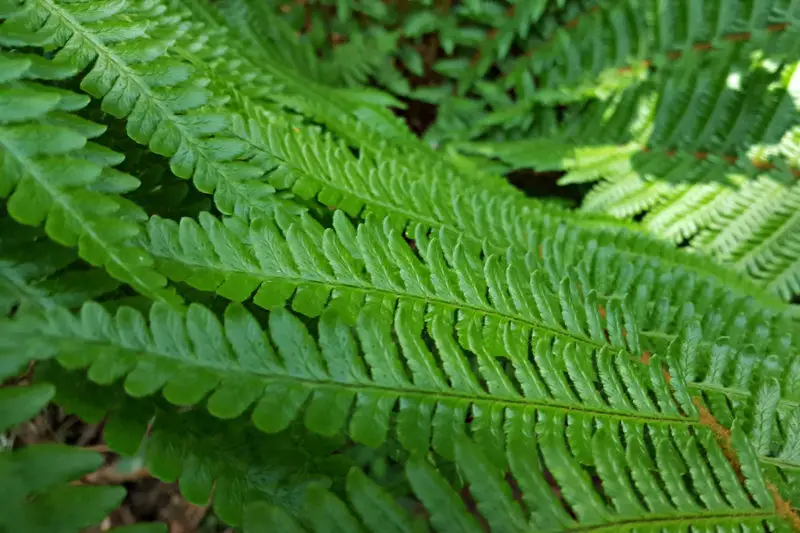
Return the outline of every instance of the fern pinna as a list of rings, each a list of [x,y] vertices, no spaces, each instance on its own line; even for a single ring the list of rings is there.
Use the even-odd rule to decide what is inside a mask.
[[[212,502],[219,519],[250,532],[686,531],[800,531],[800,368],[798,312],[784,300],[792,285],[738,272],[712,247],[707,255],[676,249],[648,225],[616,220],[617,212],[587,213],[601,186],[578,212],[524,196],[477,158],[436,150],[413,135],[388,109],[397,99],[355,83],[365,81],[357,69],[337,72],[277,21],[267,6],[244,0],[0,0],[0,270],[0,423],[9,443],[0,457],[4,486],[0,531],[78,531],[100,521],[125,497],[121,487],[89,486],[84,476],[103,464],[99,454],[62,445],[14,446],[16,428],[50,402],[104,429],[105,441],[115,453],[140,456],[152,476],[179,484],[184,499],[201,506]],[[463,151],[498,156],[513,166],[571,163],[565,180],[629,180],[640,156],[659,168],[672,144],[703,125],[707,140],[742,149],[746,140],[764,144],[760,157],[791,152],[791,139],[765,147],[791,120],[779,115],[793,89],[789,16],[797,12],[794,2],[756,2],[725,15],[720,2],[673,12],[642,2],[534,2],[514,8],[538,32],[512,28],[485,57],[503,59],[512,40],[541,40],[542,54],[508,61],[508,78],[536,80],[542,93],[526,104],[537,110],[557,100],[568,117],[555,133],[547,119],[524,126],[548,138],[458,145]],[[692,53],[656,71],[595,79],[608,69],[620,69],[628,56],[661,65],[682,38],[706,36],[713,28],[723,46],[701,60],[764,52],[742,67],[737,83],[768,92],[766,105],[749,95],[743,107],[760,117],[761,130],[737,127],[728,104],[714,107],[684,80]],[[591,9],[576,27],[599,41],[618,35],[616,56],[584,58],[590,51],[553,22],[573,18],[580,8]],[[680,119],[660,113],[668,98],[693,98],[703,110]],[[716,87],[734,63],[724,63],[691,82]],[[639,21],[636,54],[623,48],[626,16]],[[769,234],[789,205],[762,214],[766,225],[751,235]],[[165,530],[160,524],[138,524],[114,531],[136,533]],[[640,18],[639,4],[674,19]],[[730,27],[752,32],[752,41],[732,39]],[[494,116],[481,124],[481,132],[495,136]],[[488,65],[478,61],[470,76],[485,76]],[[457,85],[467,95],[475,81],[466,76]],[[692,245],[713,230],[698,225]],[[764,255],[782,239],[758,243]],[[581,144],[603,133],[602,147]],[[750,181],[724,195],[745,195]],[[636,116],[638,129],[619,130]],[[731,106],[742,95],[723,93]]]

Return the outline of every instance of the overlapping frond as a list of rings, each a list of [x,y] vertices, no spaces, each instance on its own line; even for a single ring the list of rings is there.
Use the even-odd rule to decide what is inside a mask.
[[[33,55],[0,51],[2,70],[0,123],[0,196],[8,198],[7,209],[11,217],[21,223],[33,226],[43,225],[48,236],[60,244],[77,248],[81,257],[91,264],[104,267],[112,276],[131,285],[144,294],[166,301],[175,301],[176,296],[165,288],[166,279],[153,271],[145,253],[126,245],[140,230],[140,223],[147,217],[139,207],[118,195],[136,189],[139,180],[112,168],[125,157],[91,141],[104,132],[105,127],[81,118],[72,112],[82,109],[90,101],[87,97],[36,81],[63,79],[74,72],[71,67]],[[0,26],[0,43],[15,42],[15,19],[11,18]]]
[[[221,519],[250,531],[440,531],[792,530],[800,521],[789,499],[800,499],[800,342],[797,311],[783,302],[800,289],[798,120],[798,0],[714,1],[700,5],[663,1],[459,2],[452,14],[410,5],[407,19],[382,0],[345,1],[323,8],[347,20],[351,8],[364,28],[317,58],[310,26],[295,36],[260,2],[242,0],[0,0],[0,197],[7,198],[0,219],[0,379],[25,374],[36,386],[0,388],[0,431],[30,416],[55,394],[56,404],[103,428],[111,450],[141,456],[155,477],[178,482],[187,501],[214,506]],[[452,118],[469,122],[476,96],[485,99],[468,134],[513,142],[464,144],[457,148],[504,160],[504,167],[565,171],[563,183],[595,184],[580,213],[526,197],[492,172],[492,163],[425,145],[388,108],[399,101],[356,84],[390,79],[394,54],[415,69],[414,40],[432,32],[452,57],[435,63],[457,116],[441,112],[440,129]],[[102,518],[123,496],[116,488],[81,495],[80,476],[97,466],[98,456],[32,447],[0,455],[7,493],[0,503],[0,529],[73,532]],[[386,461],[396,467],[391,488],[381,486]],[[94,141],[105,129],[108,145],[131,156],[131,162]],[[372,18],[388,24],[386,32],[364,31]],[[68,519],[41,510],[75,506]],[[531,45],[537,50],[517,63],[509,57]],[[384,462],[361,468],[370,453]],[[674,248],[685,240],[696,254]]]
[[[169,158],[171,171],[179,177],[192,180],[197,188],[205,193],[218,192],[220,206],[234,205],[241,198],[261,198],[273,189],[258,185],[258,179],[270,168],[255,160],[247,145],[228,133],[234,118],[233,112],[219,106],[221,97],[207,88],[207,79],[187,59],[168,51],[187,28],[180,18],[165,15],[165,7],[159,2],[78,2],[63,4],[47,0],[27,0],[9,15],[0,30],[13,36],[12,44],[57,46],[56,61],[86,72],[81,82],[82,89],[102,102],[102,110],[115,117],[127,119],[126,133],[134,140],[149,147],[151,151]],[[28,28],[20,37],[15,32],[16,27]]]
[[[0,316],[7,316],[12,312],[25,312],[61,306],[69,308],[78,307],[85,302],[117,289],[120,283],[109,277],[103,270],[82,268],[77,264],[78,258],[74,251],[48,242],[40,230],[25,227],[14,223],[8,218],[0,216]]]
[[[767,289],[780,295],[787,300],[800,293],[800,182],[788,183],[784,180],[776,180],[764,175],[760,180],[743,184],[726,206],[712,211],[710,220],[693,241],[693,247],[706,252],[722,261],[731,263],[738,269],[765,283]]]
[[[206,192],[218,191],[218,204],[225,212],[249,212],[253,207],[240,209],[235,206],[243,202],[251,206],[257,199],[262,200],[271,191],[262,181],[264,173],[275,168],[271,158],[276,150],[287,156],[275,142],[265,146],[252,137],[258,133],[249,128],[250,139],[227,133],[234,116],[222,109],[211,113],[205,105],[212,96],[206,89],[197,88],[197,75],[188,64],[169,54],[129,65],[125,58],[114,52],[115,47],[123,44],[104,43],[99,39],[87,39],[95,29],[79,27],[80,33],[72,23],[70,32],[92,51],[90,55],[80,56],[82,66],[94,59],[92,69],[83,82],[84,88],[97,96],[102,96],[105,109],[118,116],[128,116],[128,132],[135,140],[148,143],[153,151],[170,156],[172,170],[179,176],[192,178],[199,189]],[[521,200],[509,201],[504,193],[494,201],[513,206],[504,217],[515,225],[499,233],[494,217],[484,216],[483,222],[459,225],[462,230],[470,226],[493,238],[501,237],[513,230],[517,235],[531,233],[524,227],[542,215],[539,207],[526,207]],[[374,193],[364,183],[338,192],[347,194],[339,201],[352,202],[366,195],[375,205]],[[454,181],[449,185],[451,205],[456,194],[475,206],[482,195],[477,191],[466,195],[458,182]],[[345,178],[344,171],[357,170],[341,166],[348,162],[342,158],[335,172],[317,173],[317,178],[338,181]],[[181,74],[177,80],[154,79],[154,75],[166,66]],[[48,15],[57,27],[71,19],[66,11],[60,9]],[[438,204],[438,195],[429,191],[430,184],[419,188],[417,192],[430,198],[429,211]],[[294,152],[284,162],[294,169],[308,165]],[[414,205],[404,201],[405,197],[396,194],[388,200],[402,210],[401,206]],[[175,109],[171,109],[163,103],[167,93],[174,93]],[[103,86],[92,87],[109,76],[99,77],[107,70],[116,81],[113,85],[103,80]],[[154,46],[166,47],[170,42],[160,38],[151,38]],[[323,139],[307,138],[305,143],[311,146],[325,144]],[[300,196],[309,195],[293,179],[292,187]],[[648,252],[668,256],[664,248],[654,245]],[[419,212],[407,213],[413,221],[427,220]],[[441,172],[440,180],[457,175],[449,172]],[[419,171],[422,165],[410,165],[408,172]],[[115,108],[114,102],[126,101],[125,108]],[[445,213],[445,217],[453,220],[458,213]],[[701,260],[690,266],[696,268],[706,263]],[[370,173],[375,164],[367,163],[366,168]],[[396,159],[385,155],[381,160]],[[528,238],[522,237],[523,244],[527,244]],[[164,82],[171,85],[159,87]],[[429,183],[430,178],[419,183]],[[280,184],[281,179],[271,181]],[[462,212],[467,210],[456,205]],[[290,177],[293,172],[283,174]]]
[[[196,63],[196,67],[215,73],[226,88],[222,93],[246,95],[261,105],[266,103],[268,109],[278,103],[324,125],[351,143],[358,144],[388,137],[398,142],[418,142],[390,111],[371,101],[371,97],[379,103],[397,103],[394,99],[367,90],[357,91],[338,89],[318,83],[294,69],[272,53],[270,48],[264,49],[262,39],[247,45],[248,28],[237,25],[231,29],[213,6],[199,0],[170,0],[165,3],[176,13],[183,12],[193,22],[177,48],[196,54],[202,61]],[[360,124],[357,128],[352,127],[353,123]]]
[[[602,219],[578,218],[561,207],[495,193],[458,180],[457,174],[445,172],[432,174],[384,154],[358,158],[336,141],[307,129],[266,124],[263,128],[264,142],[288,168],[289,172],[276,173],[270,182],[280,189],[289,189],[302,198],[316,198],[325,205],[334,206],[356,216],[371,213],[391,217],[394,225],[401,227],[419,222],[434,230],[444,228],[470,239],[476,244],[485,242],[497,254],[526,253],[536,248],[546,235],[566,230],[573,243],[572,253],[575,245],[592,248],[592,241],[609,245],[614,260],[621,263],[644,259],[664,273],[680,268],[704,274],[767,304],[777,301],[744,277],[703,257],[677,253],[671,247],[640,233],[611,225]]]
[[[610,285],[601,255],[585,257],[563,278],[549,261],[541,262],[533,252],[522,261],[480,253],[444,234],[417,233],[412,246],[387,224],[371,219],[355,228],[337,211],[333,229],[324,229],[308,217],[261,219],[249,227],[203,215],[199,224],[188,218],[177,222],[152,218],[148,227],[149,242],[143,244],[159,261],[164,274],[202,290],[213,290],[234,301],[250,299],[268,310],[290,305],[303,315],[318,316],[329,308],[357,320],[363,306],[386,305],[408,309],[408,313],[444,317],[460,331],[472,328],[492,354],[513,350],[505,332],[498,338],[491,330],[524,332],[516,342],[529,346],[522,352],[536,353],[538,337],[550,338],[565,345],[572,344],[595,354],[611,348],[634,361],[647,352],[666,353],[689,329],[695,339],[687,366],[689,387],[701,392],[720,393],[737,405],[748,398],[759,380],[778,379],[782,387],[782,412],[798,406],[795,365],[799,362],[791,315],[763,315],[746,300],[735,301],[727,291],[715,292],[712,285],[698,285],[692,276],[656,278],[651,270],[622,277],[626,285]],[[466,339],[459,337],[463,349],[474,351]],[[725,421],[734,415],[723,404],[724,414]],[[703,320],[699,330],[695,320]]]
[[[496,343],[516,337],[510,328],[481,335],[479,323],[461,324],[457,333],[451,316],[431,312],[427,328],[411,305],[399,304],[396,312],[376,301],[362,309],[352,329],[334,312],[323,313],[318,324],[318,342],[298,318],[280,309],[270,314],[268,334],[242,306],[232,305],[225,313],[224,327],[208,309],[193,304],[185,317],[160,304],[152,308],[149,321],[131,308],[121,308],[114,317],[95,304],[85,306],[79,318],[62,311],[49,313],[46,320],[25,316],[3,324],[4,336],[12,340],[10,349],[4,342],[6,356],[25,360],[55,356],[67,367],[88,367],[89,379],[107,384],[124,376],[126,393],[138,397],[162,390],[168,401],[180,405],[195,405],[209,394],[208,411],[221,418],[237,417],[254,405],[252,416],[255,425],[266,432],[280,432],[301,415],[309,428],[324,435],[335,435],[345,427],[355,441],[377,446],[387,440],[392,413],[398,405],[397,436],[408,449],[422,451],[431,445],[452,457],[453,438],[465,430],[468,412],[474,417],[471,427],[487,447],[497,447],[504,412],[569,412],[576,431],[594,419],[683,427],[697,422],[683,416],[669,396],[668,386],[659,369],[649,373],[610,349],[597,353],[545,336],[536,339],[532,362],[524,357],[524,344],[507,357],[514,373],[504,370],[505,362],[494,358],[488,335],[494,333]],[[621,396],[607,399],[593,391],[591,366],[595,357],[611,388],[630,381],[641,392],[636,404]],[[576,382],[580,398],[571,388],[565,372]],[[437,348],[436,356],[424,344],[429,337]],[[390,341],[394,334],[401,340],[401,351]],[[557,361],[566,359],[571,363],[560,369]],[[662,399],[654,404],[649,395]],[[131,337],[132,325],[139,333]]]
[[[664,339],[673,339],[691,321],[703,318],[713,341],[718,335],[741,339],[743,325],[763,325],[772,334],[794,336],[784,327],[791,323],[791,315],[753,305],[752,299],[739,298],[726,289],[693,276],[689,271],[661,274],[644,262],[627,266],[609,261],[610,249],[595,244],[578,256],[570,256],[567,251],[576,249],[565,234],[558,232],[522,257],[496,254],[449,232],[429,232],[422,224],[409,232],[410,242],[385,218],[370,217],[356,229],[342,212],[334,212],[333,227],[326,229],[309,216],[295,217],[277,209],[273,218],[261,218],[248,225],[234,219],[220,220],[202,213],[199,223],[185,217],[180,223],[156,217],[149,220],[147,238],[140,244],[159,260],[161,272],[178,281],[184,281],[201,290],[213,290],[237,302],[253,297],[256,303],[267,308],[284,305],[289,299],[296,310],[313,317],[319,314],[333,297],[344,294],[353,313],[366,297],[405,298],[514,321],[523,326],[554,330],[599,346],[606,340],[593,322],[606,323],[608,307],[626,303],[643,340],[613,340],[616,345],[639,355],[642,349],[654,349]],[[567,312],[558,307],[571,303],[583,309]],[[563,249],[556,244],[565,239]]]
[[[113,316],[97,304],[86,304],[78,317],[58,308],[41,316],[22,316],[1,324],[3,354],[7,365],[56,356],[68,368],[88,368],[88,378],[104,385],[123,378],[126,392],[136,398],[162,391],[165,398],[176,405],[195,405],[208,397],[208,411],[220,418],[233,418],[251,410],[254,425],[266,432],[282,431],[300,417],[311,431],[332,436],[346,428],[353,440],[376,447],[387,440],[390,430],[408,451],[426,451],[430,445],[445,457],[453,457],[455,439],[468,431],[502,465],[498,451],[505,441],[502,425],[513,418],[531,416],[567,416],[566,435],[577,447],[594,428],[618,424],[630,431],[646,427],[658,432],[672,427],[678,433],[701,424],[691,394],[722,397],[722,404],[710,407],[729,418],[746,407],[751,388],[767,379],[778,392],[770,412],[764,411],[759,432],[780,428],[776,418],[797,409],[797,358],[792,362],[774,357],[762,362],[749,351],[738,353],[725,344],[704,347],[695,326],[669,345],[666,358],[655,356],[644,365],[611,344],[595,348],[568,336],[469,315],[456,316],[448,309],[405,300],[394,303],[384,300],[367,301],[350,320],[339,311],[351,302],[336,300],[315,322],[315,337],[298,318],[279,308],[270,314],[268,332],[241,305],[233,304],[226,310],[223,324],[208,309],[193,303],[185,315],[159,303],[151,308],[149,320],[131,308],[122,307]],[[623,343],[622,313],[609,306],[608,336]],[[774,449],[762,448],[764,464],[797,469],[796,459],[772,461]],[[629,344],[638,335],[633,329],[626,330]],[[578,309],[567,304],[565,318]],[[668,362],[670,382],[662,372]],[[738,369],[731,379],[728,365]]]
[[[646,77],[648,67],[667,68],[678,58],[687,57],[696,58],[719,50],[730,51],[744,48],[749,51],[771,47],[796,22],[799,12],[796,4],[789,0],[780,0],[757,2],[718,0],[703,2],[626,0],[597,2],[565,26],[559,28],[545,40],[533,44],[526,54],[515,60],[507,73],[508,84],[518,83],[525,74],[535,77],[540,92],[568,94],[582,85],[599,95],[610,86],[617,90],[631,84],[630,73],[641,66]]]
[[[521,532],[530,531],[620,531],[647,529],[668,532],[686,531],[687,527],[741,532],[750,528],[790,532],[797,517],[779,505],[770,485],[753,462],[754,452],[739,429],[734,429],[732,440],[737,455],[733,462],[706,427],[689,436],[629,432],[622,436],[612,429],[602,428],[583,444],[585,454],[577,458],[562,433],[562,417],[537,419],[535,428],[516,418],[508,424],[509,442],[505,452],[511,472],[499,470],[475,444],[463,438],[456,445],[456,461],[463,478],[454,482],[442,475],[433,461],[417,456],[406,463],[405,472],[415,497],[429,510],[429,517],[415,515],[412,509],[401,507],[389,493],[356,469],[348,475],[344,500],[325,489],[313,488],[307,494],[300,519],[294,519],[277,507],[257,503],[247,509],[244,529],[246,533],[266,533],[274,530],[296,533],[329,531],[332,522],[341,533],[429,531],[426,522],[439,533]]]

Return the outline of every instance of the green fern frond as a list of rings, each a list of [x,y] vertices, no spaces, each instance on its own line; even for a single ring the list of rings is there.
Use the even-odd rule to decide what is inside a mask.
[[[147,255],[127,244],[138,232],[145,215],[139,207],[118,195],[136,189],[139,180],[112,168],[125,157],[89,140],[102,134],[106,128],[71,113],[86,106],[90,99],[66,90],[40,84],[34,79],[61,79],[73,73],[72,68],[37,56],[0,51],[5,82],[0,85],[3,104],[0,112],[0,197],[8,197],[7,211],[17,222],[34,226],[43,225],[49,238],[63,245],[78,248],[80,256],[93,265],[102,266],[115,278],[130,284],[140,292],[165,301],[176,301],[176,295],[165,288],[166,280],[151,269]],[[4,38],[2,30],[13,30],[17,19],[8,19],[0,28],[0,43]]]
[[[418,457],[407,462],[404,470],[416,497],[430,512],[429,523],[439,533],[457,533],[594,530],[615,531],[645,528],[668,532],[685,531],[687,527],[737,531],[749,527],[790,532],[791,521],[780,513],[763,475],[749,463],[754,453],[737,428],[733,432],[733,442],[742,462],[740,473],[728,460],[709,429],[701,429],[696,435],[683,437],[632,432],[623,437],[603,428],[586,445],[594,467],[592,476],[572,454],[562,432],[564,420],[560,417],[546,417],[536,421],[535,429],[524,426],[518,418],[509,423],[509,443],[505,451],[512,472],[503,472],[473,443],[463,438],[456,443],[456,462],[463,477],[463,487],[444,478],[433,461]],[[348,474],[345,501],[323,488],[309,489],[301,519],[296,521],[277,507],[256,503],[246,510],[244,532],[263,533],[275,530],[298,533],[331,531],[330,524],[343,533],[390,531],[408,533],[428,530],[423,519],[396,504],[391,495],[357,469]],[[693,489],[700,497],[689,495]]]
[[[21,313],[60,306],[70,308],[78,307],[85,302],[113,291],[119,286],[119,282],[111,278],[99,269],[70,268],[79,260],[74,251],[47,242],[41,231],[33,229],[28,230],[4,217],[0,217],[0,316],[8,316],[12,311]]]
[[[334,229],[325,229],[308,216],[297,218],[278,210],[274,219],[263,218],[246,227],[234,219],[219,220],[202,213],[199,224],[188,218],[179,223],[155,217],[148,223],[148,239],[140,244],[161,261],[162,272],[176,280],[185,281],[201,290],[213,290],[230,299],[241,301],[255,294],[255,302],[267,308],[283,305],[297,289],[302,296],[293,305],[302,313],[313,316],[320,314],[331,292],[345,294],[352,303],[347,307],[355,311],[364,297],[410,298],[518,322],[522,326],[556,328],[568,334],[602,344],[606,339],[590,326],[578,324],[583,320],[593,320],[600,307],[626,296],[636,312],[635,321],[646,340],[652,331],[656,340],[679,331],[696,316],[715,316],[715,334],[738,337],[741,324],[734,325],[741,313],[744,320],[766,324],[787,319],[738,299],[724,289],[699,280],[687,272],[674,272],[668,276],[649,271],[643,262],[639,277],[634,274],[636,267],[609,262],[610,250],[602,247],[589,248],[582,257],[569,258],[555,250],[565,235],[557,232],[555,238],[542,240],[540,252],[530,252],[523,257],[500,256],[447,232],[429,232],[421,225],[406,233],[415,238],[410,246],[399,230],[392,228],[391,219],[369,218],[355,229],[341,212],[334,212]],[[540,308],[539,290],[548,291],[547,300],[566,290],[580,307],[586,307],[574,328],[558,308],[551,315]],[[723,300],[727,300],[725,318],[714,309]],[[597,305],[582,301],[595,289]],[[583,288],[561,287],[566,280]],[[400,269],[397,274],[385,268],[389,263]],[[684,310],[687,301],[693,302],[692,310]],[[568,238],[564,250],[574,249]],[[635,354],[640,347],[630,346]]]
[[[779,374],[785,369],[758,365],[750,353],[737,354],[720,344],[699,353],[727,351],[727,361],[739,367],[732,387],[728,386],[724,363],[699,356],[697,331],[671,344],[667,356],[672,380],[668,385],[658,356],[645,367],[609,346],[596,351],[556,335],[539,334],[528,341],[531,329],[518,329],[509,324],[482,324],[473,317],[454,322],[453,315],[431,308],[424,325],[419,307],[402,300],[394,311],[384,300],[364,304],[352,327],[332,308],[319,318],[316,341],[301,320],[283,310],[273,311],[269,319],[269,336],[243,307],[233,303],[225,313],[224,325],[206,308],[193,303],[185,316],[160,303],[151,308],[149,321],[133,309],[121,307],[113,317],[97,304],[86,304],[78,317],[57,309],[42,317],[24,316],[2,323],[4,358],[21,366],[30,360],[55,357],[68,368],[88,368],[88,379],[105,385],[123,378],[126,393],[137,398],[161,391],[169,403],[193,406],[208,397],[207,408],[212,415],[224,419],[237,417],[251,409],[254,425],[267,433],[281,432],[300,417],[309,429],[323,435],[336,435],[345,428],[354,441],[377,447],[392,433],[407,450],[421,453],[432,445],[442,456],[454,458],[453,442],[468,430],[486,451],[502,466],[503,423],[531,416],[568,417],[567,437],[571,446],[586,446],[585,432],[596,426],[682,433],[701,424],[689,393],[729,395],[734,404],[748,398],[746,387],[755,372]],[[760,432],[777,430],[775,416],[798,408],[796,387],[764,412]],[[771,446],[759,448],[765,466],[798,469],[793,459],[774,460]],[[796,360],[785,379],[790,386],[797,375]],[[505,361],[492,354],[505,351]],[[429,338],[436,351],[425,345]]]
[[[103,429],[110,451],[139,456],[155,478],[178,483],[184,498],[247,530],[452,532],[757,530],[789,532],[800,523],[789,499],[800,500],[800,314],[784,301],[800,289],[798,108],[799,0],[715,0],[699,5],[663,0],[460,1],[449,7],[364,0],[310,2],[285,17],[277,2],[184,0],[0,0],[0,198],[0,311],[0,379],[34,386],[0,388],[0,432],[28,418],[49,401]],[[36,446],[0,453],[5,491],[0,501],[0,530],[74,533],[106,516],[124,493],[117,489],[85,492],[80,476],[98,466],[99,456]],[[400,100],[359,83],[395,84],[399,73],[417,69],[436,77],[431,87],[397,84],[402,98],[444,102],[428,141],[477,140],[444,146],[422,142],[391,110]],[[580,212],[527,197],[494,171],[527,168],[567,172],[561,182],[586,192]],[[353,28],[345,45],[313,49],[342,28]],[[423,62],[415,44],[436,48]],[[378,42],[387,45],[370,58],[363,52]],[[286,29],[304,16],[298,37]]]
[[[795,367],[800,361],[793,347],[791,315],[762,316],[746,301],[735,302],[727,292],[714,293],[712,286],[697,286],[694,278],[657,278],[647,272],[636,280],[627,276],[627,286],[604,285],[602,258],[591,268],[584,263],[562,280],[547,262],[515,262],[487,254],[484,263],[462,243],[449,241],[446,235],[416,234],[416,254],[399,233],[370,219],[355,230],[338,211],[334,218],[334,229],[324,230],[310,219],[261,220],[248,228],[201,215],[199,224],[186,218],[180,223],[153,218],[148,227],[149,243],[142,245],[160,260],[164,274],[202,290],[213,290],[235,302],[251,298],[259,306],[272,310],[288,304],[305,315],[318,316],[328,307],[356,321],[364,305],[391,305],[411,315],[424,312],[443,318],[457,312],[454,324],[459,331],[472,330],[486,347],[496,346],[500,353],[513,350],[506,332],[495,338],[492,331],[516,330],[525,333],[519,341],[536,353],[539,336],[567,345],[571,343],[597,355],[610,347],[629,359],[638,359],[644,352],[673,353],[682,342],[679,334],[689,328],[699,343],[679,353],[688,359],[684,370],[689,389],[705,395],[719,394],[738,405],[750,398],[754,379],[780,379],[782,414],[800,406]],[[734,415],[723,400],[716,415],[728,422]],[[468,353],[476,350],[460,332],[458,341]],[[605,287],[631,295],[623,300],[602,291]],[[692,324],[702,316],[702,331]],[[384,268],[392,262],[398,272]],[[747,330],[755,333],[745,339]]]
[[[415,144],[419,142],[390,111],[363,98],[367,91],[355,91],[340,89],[317,83],[295,71],[260,46],[247,46],[245,30],[244,38],[239,24],[231,28],[225,25],[222,17],[213,7],[201,0],[170,0],[171,9],[186,10],[203,21],[185,33],[186,41],[180,46],[186,50],[196,50],[201,56],[211,52],[215,58],[205,61],[213,72],[222,79],[226,79],[230,70],[235,69],[234,77],[225,83],[228,91],[262,95],[255,101],[264,100],[273,105],[275,101],[286,108],[295,110],[334,131],[344,139],[355,145],[387,137],[399,142]],[[212,36],[210,43],[216,46],[197,46],[199,36],[201,42],[208,36]],[[234,82],[244,74],[244,83]],[[253,77],[258,77],[260,83],[254,83]],[[389,102],[397,104],[396,100],[390,97]]]
[[[582,210],[628,218],[646,213],[642,223],[645,229],[676,242],[684,242],[745,273],[782,299],[790,299],[796,287],[796,251],[786,236],[792,233],[795,182],[792,167],[797,167],[797,82],[800,78],[797,60],[787,55],[781,64],[768,53],[758,55],[748,64],[736,54],[720,51],[713,53],[723,59],[719,64],[699,63],[690,58],[680,60],[674,69],[636,88],[620,93],[607,101],[590,104],[579,120],[570,121],[555,139],[537,139],[500,144],[482,143],[462,145],[464,149],[501,158],[513,167],[568,171],[560,181],[565,184],[601,181],[584,199]],[[778,50],[793,49],[799,42],[797,30],[785,30]]]
[[[154,2],[78,2],[61,5],[48,0],[28,0],[1,26],[10,32],[15,26],[36,25],[20,44],[36,44],[40,41],[59,47],[55,60],[72,65],[77,70],[89,68],[81,83],[83,90],[102,101],[102,110],[118,118],[127,118],[127,134],[137,142],[147,145],[151,151],[170,158],[170,169],[179,177],[192,180],[198,189],[208,194],[220,188],[223,196],[246,197],[253,188],[246,185],[264,174],[262,166],[248,160],[253,157],[245,143],[225,133],[233,121],[233,115],[215,104],[215,95],[205,88],[203,78],[189,63],[167,51],[180,36],[184,25],[174,18],[163,16],[164,6]],[[236,188],[242,181],[246,182],[243,191]]]
[[[735,200],[729,202],[724,210],[717,210],[707,226],[693,241],[693,246],[733,265],[757,279],[765,281],[768,289],[776,292],[788,300],[794,294],[800,294],[800,191],[800,184],[768,183],[772,191],[767,192],[748,183],[737,192]]]
[[[558,30],[546,41],[534,44],[525,56],[520,57],[509,71],[510,82],[527,72],[539,79],[540,86],[546,90],[568,88],[589,80],[593,82],[603,75],[626,77],[628,67],[641,62],[667,69],[676,57],[691,57],[728,50],[770,48],[770,40],[781,37],[798,16],[797,6],[790,0],[767,1],[758,3],[718,0],[703,2],[625,0],[599,2]],[[785,46],[774,46],[779,50],[792,49]]]
[[[637,233],[606,226],[594,220],[577,218],[565,209],[489,191],[457,180],[458,174],[420,174],[390,156],[378,153],[369,158],[355,158],[343,144],[304,128],[264,124],[262,149],[272,151],[290,170],[274,175],[270,182],[279,189],[289,189],[302,198],[316,198],[324,205],[334,206],[356,216],[371,213],[390,216],[397,226],[421,223],[434,230],[442,228],[471,239],[476,245],[486,242],[497,255],[504,255],[511,250],[526,253],[537,248],[543,237],[556,231],[563,224],[571,238],[590,248],[593,241],[613,246],[616,258],[620,263],[646,259],[666,273],[679,267],[712,276],[769,305],[778,301],[754,283],[728,269],[715,265],[706,258],[677,253],[671,247]]]
[[[219,186],[236,183],[243,174],[254,178],[262,174],[264,167],[254,161],[246,163],[238,160],[253,155],[252,145],[241,139],[228,138],[225,142],[218,135],[204,142],[206,130],[200,137],[185,124],[186,118],[178,120],[178,115],[164,108],[162,104],[156,105],[153,100],[159,89],[150,90],[146,76],[148,71],[161,63],[154,61],[140,66],[144,73],[140,75],[129,69],[118,71],[123,66],[116,61],[105,60],[102,65],[95,63],[92,72],[99,74],[99,70],[109,68],[124,80],[136,80],[134,87],[144,87],[149,89],[138,96],[135,109],[141,110],[131,116],[135,122],[128,121],[128,129],[133,138],[142,141],[147,141],[147,136],[140,137],[135,131],[136,123],[142,113],[153,112],[161,125],[153,132],[143,132],[153,136],[150,140],[150,146],[154,151],[172,156],[172,169],[179,175],[187,177],[191,174],[199,189],[208,192]],[[113,45],[96,45],[93,52],[101,58],[114,58]],[[201,111],[190,110],[186,116],[191,115],[205,125],[210,116],[194,116]],[[113,91],[122,88],[120,83],[103,100],[108,102],[110,94],[116,100],[120,95]],[[227,119],[218,122],[210,132],[217,132]],[[188,81],[180,85],[184,92],[190,90]],[[179,64],[165,60],[169,64],[176,68]],[[185,64],[179,71],[186,73]],[[90,75],[88,79],[93,80],[97,75]],[[191,88],[191,94],[200,94]],[[104,91],[96,91],[100,96]],[[231,179],[221,179],[226,175]],[[84,79],[85,88],[89,85]],[[215,114],[216,119],[222,118]]]
[[[336,80],[329,77],[332,73],[327,72],[322,63],[316,56],[316,52],[310,42],[301,40],[286,22],[273,11],[272,7],[265,3],[246,0],[226,0],[215,3],[216,9],[222,14],[227,24],[246,39],[247,43],[260,48],[260,58],[279,58],[296,72],[315,82],[335,85]]]

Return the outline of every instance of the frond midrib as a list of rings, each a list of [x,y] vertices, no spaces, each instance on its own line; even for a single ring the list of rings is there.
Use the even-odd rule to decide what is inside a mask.
[[[790,471],[800,474],[800,463],[798,462],[787,461],[782,459],[779,457],[764,456],[760,456],[759,458],[761,462],[772,465],[778,468],[778,469]],[[795,401],[796,406],[799,404]]]
[[[686,386],[693,389],[721,394],[732,399],[747,400],[753,396],[750,390],[730,387],[724,387],[705,382],[688,382]],[[800,401],[787,399],[782,397],[777,405],[780,412],[788,413],[800,406]]]

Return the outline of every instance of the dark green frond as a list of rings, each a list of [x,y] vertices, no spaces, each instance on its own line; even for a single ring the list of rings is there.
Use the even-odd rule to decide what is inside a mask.
[[[24,312],[61,306],[71,308],[78,307],[85,302],[111,292],[119,286],[119,282],[111,278],[103,270],[82,268],[74,251],[49,242],[39,229],[26,228],[13,222],[8,218],[0,218],[0,315],[6,316],[13,312]]]
[[[762,473],[742,466],[744,474],[738,473],[707,428],[690,436],[629,432],[622,435],[605,429],[598,431],[587,445],[587,459],[577,459],[563,435],[563,418],[539,418],[534,427],[523,426],[518,418],[508,423],[509,443],[505,451],[511,468],[509,473],[495,467],[473,442],[461,439],[457,444],[457,462],[464,485],[454,485],[437,470],[436,463],[419,457],[410,460],[404,468],[415,497],[431,512],[426,519],[399,505],[391,495],[356,469],[348,475],[345,501],[320,487],[307,491],[304,515],[297,521],[275,506],[256,504],[249,507],[245,516],[245,533],[260,533],[275,530],[291,532],[427,532],[426,521],[439,533],[457,533],[549,531],[624,531],[644,529],[673,532],[685,531],[687,527],[742,531],[752,528],[787,531],[792,527],[777,509]],[[754,453],[734,429],[734,441],[742,459]]]

